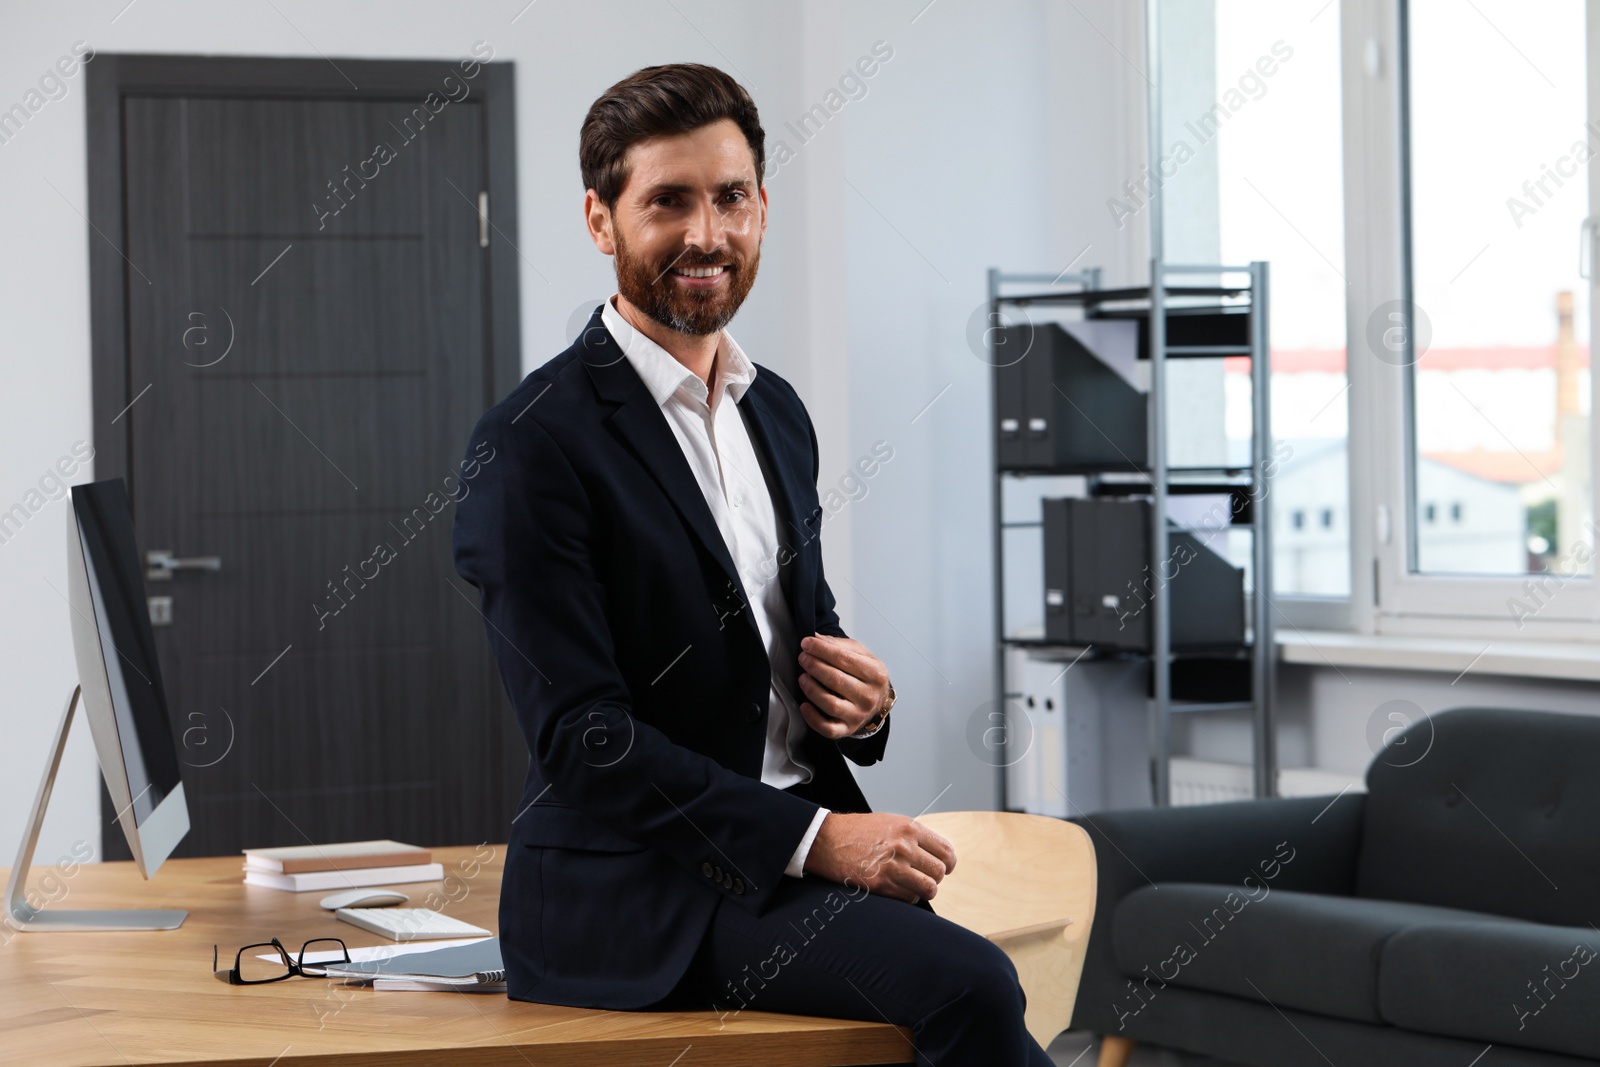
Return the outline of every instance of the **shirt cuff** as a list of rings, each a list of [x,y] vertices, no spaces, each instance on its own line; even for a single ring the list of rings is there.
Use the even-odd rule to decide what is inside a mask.
[[[819,807],[810,825],[785,869],[784,874],[789,877],[798,878],[803,877],[805,861],[824,820],[830,813],[829,809]]]

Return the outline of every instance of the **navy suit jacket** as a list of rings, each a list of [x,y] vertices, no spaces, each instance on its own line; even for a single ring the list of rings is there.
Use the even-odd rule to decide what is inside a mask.
[[[489,643],[532,756],[525,788],[511,828],[500,906],[500,933],[511,998],[615,1009],[639,1008],[665,996],[687,969],[719,901],[760,913],[820,805],[842,813],[870,811],[843,759],[871,765],[882,757],[888,725],[868,739],[832,741],[808,729],[801,752],[817,773],[803,797],[760,782],[772,669],[731,556],[666,417],[603,324],[598,308],[577,343],[534,372],[478,422],[468,449],[468,489],[458,502],[453,535],[456,568],[478,590]],[[768,368],[760,368],[738,405],[766,469],[782,547],[775,561],[798,637],[816,633],[844,636],[822,567],[816,433],[794,388]],[[798,663],[776,664],[798,694]]]

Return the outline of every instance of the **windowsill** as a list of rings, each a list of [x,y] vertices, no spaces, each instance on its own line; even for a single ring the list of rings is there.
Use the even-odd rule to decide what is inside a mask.
[[[1473,638],[1427,637],[1314,630],[1277,632],[1280,662],[1287,663],[1446,672],[1455,677],[1469,670],[1473,673],[1593,681],[1600,681],[1600,648],[1593,643],[1544,641],[1489,641]]]

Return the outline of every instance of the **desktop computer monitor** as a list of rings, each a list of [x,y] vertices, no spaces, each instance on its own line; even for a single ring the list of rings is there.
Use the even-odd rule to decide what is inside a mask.
[[[186,911],[144,909],[112,911],[34,908],[26,899],[26,878],[75,708],[80,702],[88,719],[100,767],[120,825],[139,870],[148,880],[174,850],[190,824],[152,631],[126,487],[120,478],[71,487],[67,528],[67,597],[79,684],[66,706],[6,893],[4,920],[17,929],[172,929],[182,923]]]

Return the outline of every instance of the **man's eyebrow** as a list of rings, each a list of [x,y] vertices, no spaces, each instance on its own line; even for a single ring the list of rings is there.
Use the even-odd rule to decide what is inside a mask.
[[[695,191],[697,187],[687,183],[661,182],[649,186],[645,191],[647,198],[668,193],[690,193]],[[755,184],[753,180],[747,178],[727,179],[718,184],[717,188],[722,191],[735,190],[743,190],[747,191],[754,188]]]

